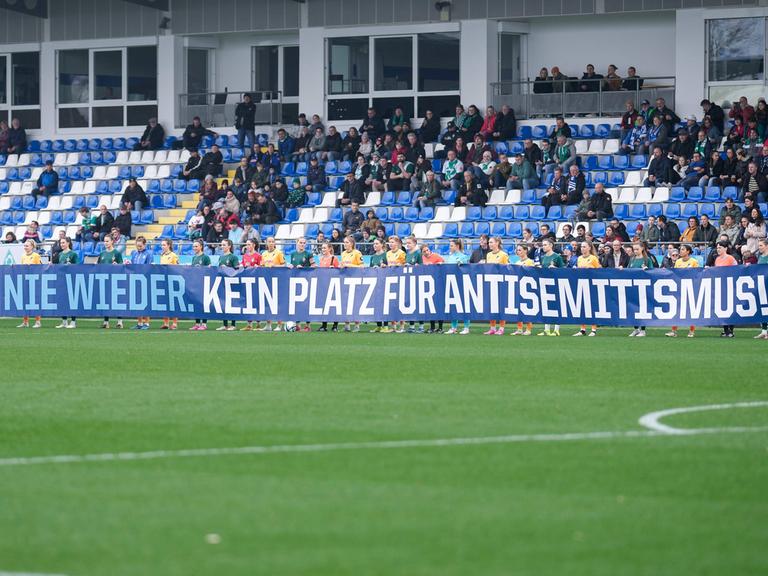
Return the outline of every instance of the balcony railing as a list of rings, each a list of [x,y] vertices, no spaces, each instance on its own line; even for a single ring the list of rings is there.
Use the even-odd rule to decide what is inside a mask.
[[[630,99],[638,110],[643,99],[648,99],[653,106],[656,98],[663,97],[669,107],[674,108],[675,84],[675,77],[650,77],[637,80],[633,79],[623,83],[621,88],[607,80],[584,80],[573,78],[543,82],[532,80],[513,82],[502,82],[492,83],[492,104],[498,109],[505,103],[514,109],[516,117],[524,119],[540,117],[592,115],[599,117],[612,117],[621,116],[625,111],[625,103]]]
[[[237,104],[241,102],[245,94],[250,94],[256,106],[256,125],[268,125],[280,123],[282,119],[282,92],[278,91],[263,92],[245,91],[238,92],[217,92],[186,94],[179,94],[179,104],[176,124],[176,128],[182,128],[191,123],[194,116],[199,116],[204,126],[216,128],[233,127],[235,122],[235,111]]]

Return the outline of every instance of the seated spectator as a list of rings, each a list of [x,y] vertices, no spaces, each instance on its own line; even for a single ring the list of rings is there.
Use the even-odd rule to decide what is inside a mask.
[[[440,184],[432,170],[427,170],[425,179],[420,188],[418,193],[414,194],[412,202],[412,205],[421,209],[428,207],[434,207],[437,200],[441,198],[441,189]]]
[[[179,178],[185,180],[202,180],[205,176],[202,161],[203,160],[197,149],[193,149],[189,151],[190,153],[190,157],[179,175]]]
[[[369,107],[367,114],[367,118],[363,121],[359,130],[360,134],[367,133],[369,138],[373,141],[379,136],[383,134],[386,130],[384,122],[377,114],[375,108]]]
[[[448,150],[447,159],[443,162],[442,171],[442,186],[445,188],[451,188],[456,191],[461,185],[462,187],[464,168],[463,163],[457,159],[455,150]]]
[[[622,82],[622,89],[630,91],[638,91],[642,89],[643,83],[643,79],[637,75],[636,68],[633,66],[629,66],[627,70],[627,75]]]
[[[345,179],[341,187],[342,195],[336,202],[336,207],[350,206],[354,203],[360,205],[365,203],[366,198],[363,185],[355,176],[352,172],[345,175]]]
[[[487,192],[483,185],[475,179],[471,171],[468,170],[463,173],[463,179],[457,190],[456,198],[454,206],[476,206],[485,207],[488,200]]]
[[[307,170],[307,183],[305,187],[307,192],[323,192],[327,186],[327,180],[324,166],[319,164],[317,157],[312,157],[310,164]]]
[[[120,231],[120,234],[126,238],[130,238],[132,230],[132,216],[131,211],[128,205],[122,202],[121,204],[118,216],[114,220],[114,227]]]
[[[58,193],[59,179],[59,175],[53,168],[53,163],[50,159],[45,162],[45,168],[37,179],[35,188],[32,189],[32,195],[36,200],[38,196],[43,196],[47,198]]]
[[[165,132],[163,127],[158,123],[157,118],[151,117],[138,143],[134,146],[134,150],[158,150],[164,148]]]
[[[280,128],[277,132],[278,137],[277,144],[277,151],[281,161],[286,162],[291,161],[295,148],[296,141],[287,132],[284,128]]]
[[[546,67],[542,67],[538,75],[534,81],[533,90],[534,94],[551,94],[553,91],[553,85],[552,80]]]
[[[643,116],[637,116],[634,127],[626,135],[621,142],[619,153],[624,155],[645,154],[647,151],[649,143],[648,138],[648,129],[645,123]]]
[[[636,122],[635,122],[638,117],[638,112],[635,108],[633,100],[627,100],[625,103],[625,112],[623,113],[620,125],[620,140],[622,143],[635,126]]]
[[[357,156],[361,141],[361,139],[355,127],[350,127],[346,136],[342,139],[341,146],[341,154],[344,161],[353,161]]]
[[[511,167],[511,172],[506,184],[507,191],[513,189],[520,189],[525,190],[534,189],[538,186],[539,182],[534,169],[530,163],[525,158],[523,154],[517,154],[514,162]]]
[[[571,166],[575,165],[577,158],[576,149],[571,140],[569,140],[562,134],[557,136],[557,144],[553,153],[553,157],[556,167],[559,167],[564,173],[568,172]]]
[[[426,110],[424,118],[421,125],[418,130],[418,135],[422,142],[429,143],[436,142],[441,130],[439,118],[436,118],[432,110]]]
[[[584,175],[576,164],[572,164],[569,169],[569,173],[564,184],[565,188],[564,188],[568,195],[567,205],[576,205],[581,201],[582,193],[585,189],[586,185]]]
[[[204,175],[210,175],[216,178],[222,175],[223,156],[219,149],[218,145],[213,144],[210,150],[203,157],[201,161],[201,167]]]
[[[616,66],[611,63],[608,67],[606,76],[605,77],[605,90],[610,91],[618,91],[622,89],[622,78],[618,75]]]
[[[207,129],[202,125],[199,116],[195,116],[191,124],[187,125],[182,135],[182,138],[173,142],[172,148],[177,150],[180,149],[200,149],[204,136],[218,137],[217,133]]]
[[[595,92],[599,91],[601,82],[604,78],[603,75],[595,73],[595,67],[591,64],[587,64],[585,73],[584,73],[578,86],[578,91],[583,92]]]
[[[7,121],[4,119],[0,119],[0,154],[7,154],[9,145],[9,127]]]
[[[659,229],[659,241],[666,243],[674,242],[675,243],[680,239],[680,231],[678,225],[673,221],[669,221],[665,215],[660,215],[657,220],[657,225]]]
[[[144,207],[149,205],[149,201],[145,192],[142,187],[138,183],[136,178],[131,178],[128,183],[121,197],[120,202],[121,205],[127,205],[129,210],[134,210],[141,211]],[[130,234],[125,235],[130,236]]]
[[[27,138],[25,129],[21,125],[19,118],[12,118],[11,127],[8,132],[7,145],[7,154],[21,154],[25,152],[27,147]]]
[[[740,201],[748,197],[755,199],[759,202],[764,202],[768,201],[768,181],[765,176],[758,171],[758,165],[754,162],[749,162],[748,167],[748,173],[744,176],[741,191]]]
[[[648,177],[643,181],[643,186],[650,187],[654,187],[670,181],[670,173],[671,167],[669,158],[665,155],[660,147],[656,147],[653,152],[653,155],[648,168]]]
[[[343,146],[341,135],[337,131],[335,126],[330,126],[326,135],[323,147],[322,158],[327,161],[334,161],[342,158]]]

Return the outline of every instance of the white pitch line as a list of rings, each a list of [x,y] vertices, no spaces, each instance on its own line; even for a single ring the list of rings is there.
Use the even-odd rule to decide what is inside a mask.
[[[640,425],[651,430],[670,435],[689,435],[698,433],[699,429],[684,429],[672,427],[661,423],[660,420],[666,417],[679,414],[731,409],[761,407],[768,406],[768,401],[752,401],[750,402],[744,402],[708,405],[669,409],[653,412],[642,416],[639,420]]]

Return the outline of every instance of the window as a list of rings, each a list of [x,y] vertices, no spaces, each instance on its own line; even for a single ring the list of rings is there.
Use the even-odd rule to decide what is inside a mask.
[[[376,91],[411,90],[413,86],[413,37],[398,37],[396,38],[374,38],[375,72],[375,78],[374,87]]]
[[[139,46],[115,49],[63,50],[57,53],[58,72],[58,128],[116,127],[146,124],[148,117],[157,115],[157,46]],[[20,54],[19,62],[14,59],[14,77],[19,79],[13,96],[28,102],[39,99],[39,58],[37,54]],[[34,110],[37,114],[39,123],[39,110]]]
[[[187,51],[187,83],[188,103],[191,105],[205,105],[207,102],[207,94],[209,90],[209,50],[205,49],[189,48]]]
[[[708,56],[709,60],[709,81],[729,81],[762,80],[764,76],[765,28],[765,18],[734,18],[734,19],[709,20]]]
[[[89,55],[88,50],[68,50],[59,52],[59,74],[58,78],[59,92],[59,104],[67,104],[85,102],[89,102]]]
[[[94,100],[118,100],[122,99],[122,50],[114,51],[99,51],[93,53],[94,83],[94,89],[93,96]]]
[[[354,94],[367,93],[369,84],[369,37],[351,37],[349,38],[333,38],[329,40],[328,45],[329,76],[328,81],[328,93],[333,94]]]
[[[279,46],[260,46],[254,48],[253,65],[253,89],[257,92],[278,92],[278,76],[279,72],[278,61]]]
[[[459,90],[460,50],[459,51],[460,42],[459,35],[455,33],[436,33],[418,35],[418,89],[423,92]]]
[[[13,106],[39,106],[40,102],[40,72],[39,53],[35,52],[22,52],[12,54]]]
[[[299,46],[283,47],[283,97],[299,97]]]
[[[128,64],[127,101],[152,101],[157,100],[157,50],[156,46],[142,46],[127,48]]]

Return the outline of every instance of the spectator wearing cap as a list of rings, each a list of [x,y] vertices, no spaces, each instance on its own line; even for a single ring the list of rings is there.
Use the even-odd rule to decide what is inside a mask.
[[[201,122],[199,116],[195,116],[191,124],[188,124],[183,132],[181,140],[176,140],[173,144],[172,149],[197,149],[201,147],[202,139],[206,136],[211,136],[215,138],[218,134],[204,127]]]
[[[629,91],[638,91],[642,89],[643,83],[643,79],[638,75],[635,66],[629,66],[627,70],[627,75],[624,79],[622,83],[622,89]]]
[[[256,106],[250,94],[246,93],[241,101],[235,109],[235,128],[237,129],[238,143],[238,147],[242,148],[245,144],[246,136],[248,139],[248,148],[252,147],[256,143],[255,130],[255,124]]]
[[[50,160],[46,160],[44,169],[38,178],[36,183],[36,187],[32,190],[32,194],[35,199],[40,195],[44,196],[48,198],[53,195],[58,193],[59,177],[58,173],[53,168],[53,162]]]
[[[146,127],[138,143],[134,146],[134,150],[138,151],[143,150],[158,150],[164,148],[165,132],[163,127],[158,122],[156,117],[150,118]]]
[[[129,210],[141,211],[149,202],[146,194],[135,178],[131,178],[122,195],[120,201],[121,205],[127,205]],[[129,236],[131,234],[125,234]]]
[[[721,134],[724,130],[724,121],[725,117],[723,109],[718,105],[707,99],[703,99],[700,103],[705,118],[709,117],[713,126],[717,128]]]

